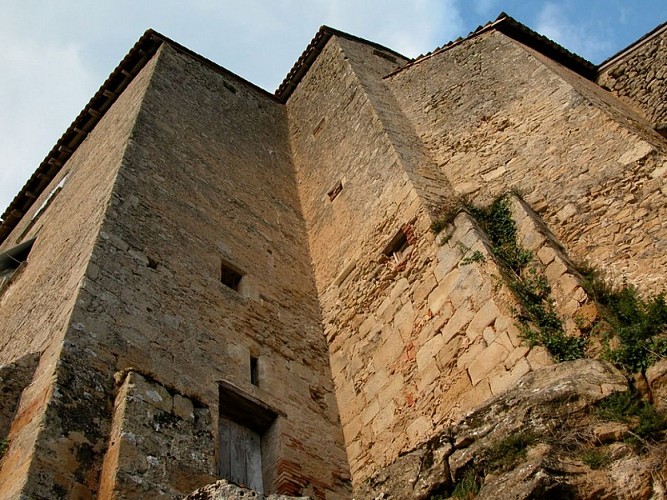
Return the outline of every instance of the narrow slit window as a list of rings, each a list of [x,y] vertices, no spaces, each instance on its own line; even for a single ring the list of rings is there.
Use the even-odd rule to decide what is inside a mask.
[[[250,383],[258,387],[259,383],[258,358],[251,355],[250,360]]]
[[[325,118],[322,118],[313,130],[312,134],[315,138],[320,132],[325,122]]]
[[[343,188],[342,181],[338,181],[338,182],[327,194],[331,202],[333,202],[335,198],[339,195]]]
[[[244,275],[238,270],[226,262],[222,261],[221,264],[221,282],[226,286],[238,292],[241,281]]]
[[[410,245],[410,243],[408,235],[404,229],[400,229],[385,248],[382,253],[388,257],[393,259],[395,262],[399,262],[405,255]]]
[[[16,272],[26,261],[35,241],[34,238],[8,250],[0,255],[0,290],[11,281],[11,279]]]

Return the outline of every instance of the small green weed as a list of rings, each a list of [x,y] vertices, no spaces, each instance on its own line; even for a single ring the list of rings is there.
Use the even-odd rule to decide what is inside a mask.
[[[615,288],[608,284],[599,272],[586,263],[577,267],[583,278],[582,283],[587,293],[601,305],[601,323],[607,325],[607,345],[603,353],[604,357],[632,373],[643,372],[658,360],[667,356],[667,306],[664,293],[643,299],[634,286],[624,283],[621,287]]]
[[[481,487],[481,479],[477,472],[473,469],[468,469],[461,480],[456,485],[451,496],[459,500],[472,500],[477,494]]]
[[[461,260],[461,265],[468,265],[472,263],[479,262],[485,262],[486,259],[484,255],[481,251],[477,250],[475,250],[471,255]]]
[[[522,335],[530,345],[544,345],[554,357],[560,361],[576,359],[583,357],[586,343],[585,339],[580,337],[570,337],[566,333],[561,319],[556,312],[551,295],[551,289],[545,276],[534,267],[530,266],[534,254],[518,245],[516,223],[512,217],[509,196],[503,196],[493,201],[488,207],[480,208],[468,204],[466,208],[476,219],[488,235],[492,245],[491,251],[500,263],[507,284],[519,301],[521,307],[516,313]]]
[[[596,448],[592,448],[583,452],[581,459],[582,459],[583,463],[590,467],[592,469],[597,470],[603,468],[611,462],[611,458],[608,453],[604,450]]]
[[[459,205],[448,209],[443,212],[440,217],[432,222],[430,227],[432,232],[436,234],[440,233],[444,228],[451,224],[461,210],[463,208]]]
[[[525,457],[527,448],[535,441],[535,436],[528,432],[523,432],[511,435],[503,439],[487,450],[483,458],[483,466],[486,473],[493,472],[503,472],[512,469],[519,461]]]
[[[643,401],[638,393],[631,391],[614,393],[597,404],[595,410],[595,414],[602,419],[623,422],[633,426],[633,432],[639,437],[645,440],[654,439],[658,438],[658,433],[667,430],[667,414],[659,410],[653,405],[647,402]]]
[[[8,438],[3,438],[5,439],[0,440],[0,457],[1,459],[4,455],[9,445],[9,441]]]

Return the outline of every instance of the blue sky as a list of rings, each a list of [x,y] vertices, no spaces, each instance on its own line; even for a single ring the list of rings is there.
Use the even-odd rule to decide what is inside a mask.
[[[276,88],[320,26],[324,24],[385,45],[412,57],[431,50],[492,20],[502,11],[595,63],[599,63],[667,19],[667,1],[663,0],[353,0],[188,0],[117,0],[113,1],[63,0],[48,2],[41,0],[0,0],[0,68],[0,214],[85,104],[142,33],[150,27],[270,91]]]

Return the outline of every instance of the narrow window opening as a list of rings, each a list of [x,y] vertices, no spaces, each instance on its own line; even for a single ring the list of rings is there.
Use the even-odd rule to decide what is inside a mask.
[[[251,355],[250,360],[250,383],[258,387],[259,383],[258,358]]]
[[[313,130],[312,134],[313,136],[317,136],[321,130],[325,122],[325,118],[322,118]]]
[[[17,271],[26,261],[35,241],[34,238],[23,243],[8,250],[0,255],[0,290],[10,283],[11,279]]]
[[[235,268],[229,264],[221,260],[221,282],[226,286],[238,292],[239,290],[239,286],[243,277],[243,274]]]
[[[404,229],[400,229],[385,248],[383,251],[384,255],[392,259],[398,264],[406,254],[410,246],[410,237]]]
[[[339,195],[343,188],[342,182],[338,180],[338,182],[327,194],[331,202],[333,202],[335,198]]]
[[[231,92],[235,94],[236,94],[237,90],[234,86],[227,82],[223,82],[223,86]]]

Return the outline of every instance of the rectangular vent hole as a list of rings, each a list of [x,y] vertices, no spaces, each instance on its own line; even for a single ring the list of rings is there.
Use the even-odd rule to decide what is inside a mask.
[[[341,181],[339,181],[327,194],[330,200],[331,201],[335,201],[334,200],[339,194],[342,190],[343,186]]]
[[[231,265],[223,261],[221,263],[221,282],[226,286],[238,292],[239,290],[239,286],[244,275],[237,269]]]
[[[317,136],[321,130],[325,122],[325,118],[322,118],[320,121],[313,130],[312,134],[314,135],[312,136]]]
[[[250,383],[258,387],[259,383],[258,358],[251,355],[250,360]]]

